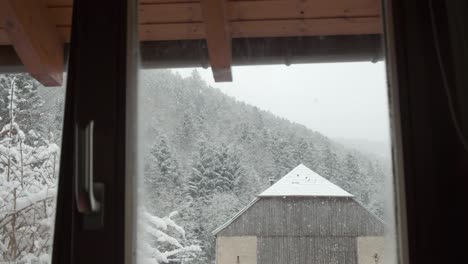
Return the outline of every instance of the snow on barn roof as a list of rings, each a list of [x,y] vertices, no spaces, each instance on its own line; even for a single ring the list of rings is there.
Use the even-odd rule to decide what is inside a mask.
[[[306,196],[337,197],[352,197],[354,196],[337,186],[302,164],[300,164],[295,168],[263,192],[258,195],[258,197],[297,196],[301,197]]]

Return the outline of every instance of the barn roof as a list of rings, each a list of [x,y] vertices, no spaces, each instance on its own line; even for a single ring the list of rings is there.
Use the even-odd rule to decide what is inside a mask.
[[[334,197],[352,197],[354,196],[337,186],[302,164],[300,164],[270,187],[258,195],[258,197],[274,197],[278,196],[282,197],[287,196],[296,196],[300,197],[307,196]]]
[[[324,178],[304,165],[300,164],[274,184],[263,192],[259,194],[247,205],[226,222],[212,232],[215,235],[232,223],[257,202],[261,197],[354,197],[354,196]]]

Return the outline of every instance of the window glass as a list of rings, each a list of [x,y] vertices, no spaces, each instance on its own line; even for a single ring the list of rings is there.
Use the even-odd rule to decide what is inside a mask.
[[[64,104],[64,87],[44,87],[28,74],[0,74],[0,263],[49,263],[53,238],[55,206],[57,189],[58,170],[60,155],[60,145]]]
[[[246,66],[233,68],[233,83],[214,83],[211,68],[154,69],[142,70],[140,76],[140,138],[144,160],[144,168],[139,176],[138,247],[138,263],[322,263],[396,263],[394,250],[392,195],[392,176],[390,150],[388,105],[384,63],[356,62],[352,63],[323,63],[292,65]]]

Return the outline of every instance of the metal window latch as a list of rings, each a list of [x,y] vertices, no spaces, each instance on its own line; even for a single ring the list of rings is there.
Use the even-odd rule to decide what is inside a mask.
[[[93,172],[94,168],[93,165],[94,159],[93,155],[94,147],[93,137],[94,137],[94,121],[89,121],[85,126],[75,125],[75,160],[74,165],[75,177],[75,195],[78,211],[83,214],[83,227],[86,229],[97,229],[103,226],[103,208],[104,188],[103,184],[94,182]]]

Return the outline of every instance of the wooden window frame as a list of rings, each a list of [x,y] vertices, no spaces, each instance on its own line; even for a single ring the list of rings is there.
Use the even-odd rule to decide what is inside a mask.
[[[133,146],[127,143],[134,137],[133,131],[127,123],[135,105],[136,71],[137,67],[138,45],[135,33],[137,2],[130,0],[105,0],[101,1],[75,0],[73,11],[73,26],[69,56],[67,86],[57,204],[52,263],[130,263],[134,262],[133,212],[134,211],[133,186],[134,179],[128,175],[134,175]],[[90,223],[92,215],[78,213],[75,192],[76,187],[74,162],[76,153],[75,139],[77,125],[94,120],[94,180],[104,185],[104,198],[100,199],[103,225],[94,226]]]

